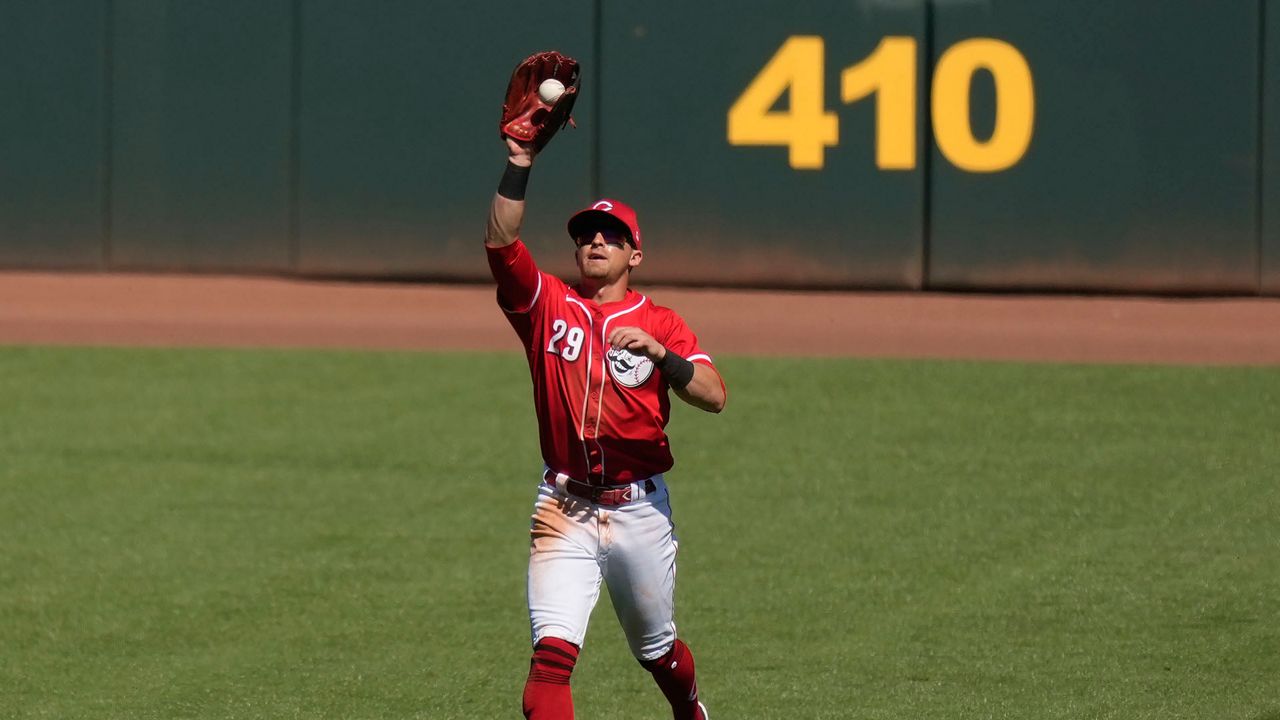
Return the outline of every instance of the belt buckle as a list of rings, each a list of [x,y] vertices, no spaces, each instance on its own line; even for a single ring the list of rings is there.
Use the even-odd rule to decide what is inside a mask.
[[[611,506],[618,506],[631,502],[633,495],[633,487],[629,485],[622,487],[593,486],[590,493],[590,498],[593,503]]]

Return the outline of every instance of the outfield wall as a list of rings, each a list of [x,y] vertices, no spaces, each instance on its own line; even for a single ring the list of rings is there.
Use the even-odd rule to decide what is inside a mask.
[[[550,270],[572,269],[562,222],[577,208],[601,194],[636,204],[647,238],[643,282],[783,286],[1280,294],[1280,7],[1265,0],[1226,3],[887,0],[777,4],[566,1],[530,13],[515,1],[455,4],[385,0],[8,0],[0,5],[0,91],[9,100],[0,116],[0,267],[483,279],[488,271],[477,248],[503,156],[494,122],[509,69],[531,50],[555,47],[585,62],[577,131],[566,131],[538,162],[525,238]]]

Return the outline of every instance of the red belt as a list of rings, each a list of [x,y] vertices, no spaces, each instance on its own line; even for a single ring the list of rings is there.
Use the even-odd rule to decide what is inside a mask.
[[[596,486],[569,478],[565,482],[563,488],[565,492],[573,496],[588,500],[596,504],[608,506],[617,506],[626,504],[634,500],[634,487],[637,483],[618,486]],[[557,487],[557,473],[549,469],[544,472],[544,482],[551,487]],[[656,485],[651,478],[643,481],[643,487],[647,495],[656,492]]]

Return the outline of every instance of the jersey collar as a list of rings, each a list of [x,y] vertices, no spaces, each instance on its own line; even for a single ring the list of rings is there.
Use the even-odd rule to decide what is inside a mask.
[[[640,301],[644,297],[633,289],[628,288],[623,298],[617,301],[602,303],[597,303],[593,300],[584,297],[579,294],[576,286],[570,286],[569,290],[575,298],[581,300],[584,305],[590,308],[598,309],[602,313],[607,313],[608,311],[632,305]]]

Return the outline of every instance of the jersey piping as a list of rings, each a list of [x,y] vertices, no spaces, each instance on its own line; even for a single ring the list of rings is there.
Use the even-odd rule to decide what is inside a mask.
[[[642,307],[647,300],[646,296],[641,295],[639,301],[631,307],[608,316],[603,322],[601,332],[602,346],[602,356],[600,389],[598,395],[598,406],[594,433],[597,446],[600,450],[601,477],[607,477],[606,470],[606,457],[603,448],[599,442],[599,428],[603,412],[605,380],[608,376],[608,363],[607,352],[603,348],[607,343],[607,335],[609,323],[614,319],[630,313]]]
[[[589,393],[585,389],[590,387],[591,378],[590,377],[592,364],[591,359],[594,348],[594,323],[592,315],[584,303],[570,295],[566,294],[565,299],[581,309],[591,329],[587,351],[587,361],[583,363],[586,374],[584,382],[583,402],[579,427],[579,438],[582,448],[585,463],[589,469],[591,465],[590,457],[586,442],[585,431]],[[597,437],[595,441],[603,460],[603,450]]]

